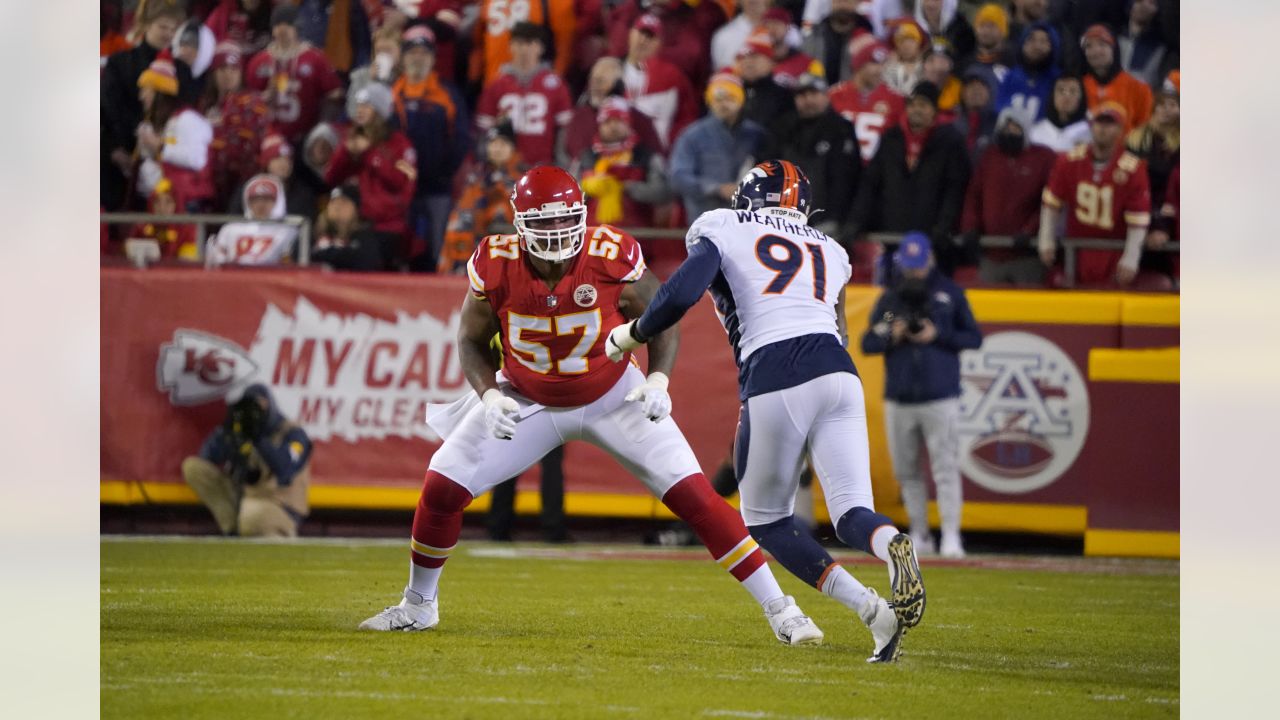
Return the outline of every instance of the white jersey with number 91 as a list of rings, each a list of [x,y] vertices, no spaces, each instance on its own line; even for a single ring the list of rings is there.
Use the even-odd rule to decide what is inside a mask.
[[[740,362],[758,349],[781,340],[812,334],[830,334],[839,337],[834,308],[840,292],[852,274],[846,251],[833,239],[808,225],[804,213],[787,208],[769,207],[754,211],[720,209],[704,213],[691,225],[685,240],[690,249],[699,242],[711,242],[721,255],[721,274],[709,288]]]

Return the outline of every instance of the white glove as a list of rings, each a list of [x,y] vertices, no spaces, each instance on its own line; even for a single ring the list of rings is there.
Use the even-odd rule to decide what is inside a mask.
[[[654,372],[648,376],[645,383],[633,389],[625,396],[624,400],[629,402],[638,401],[642,402],[642,409],[647,418],[656,423],[662,421],[670,414],[672,407],[671,399],[667,391],[669,380],[667,376],[660,372]]]
[[[626,352],[632,351],[639,347],[642,343],[636,340],[632,334],[632,328],[636,321],[634,320],[615,327],[606,338],[606,355],[611,361],[618,362],[622,360]]]
[[[516,401],[504,395],[499,389],[489,389],[482,395],[485,411],[485,421],[486,427],[493,436],[499,439],[511,439],[516,429],[516,424],[519,413],[519,406]]]

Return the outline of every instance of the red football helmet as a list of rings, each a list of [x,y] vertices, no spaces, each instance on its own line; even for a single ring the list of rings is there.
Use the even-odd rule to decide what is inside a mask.
[[[511,196],[511,203],[514,213],[514,221],[522,247],[535,257],[552,262],[563,262],[575,256],[582,249],[586,232],[586,208],[583,191],[576,180],[567,171],[555,166],[538,166],[525,173],[516,183]],[[564,220],[571,220],[573,224],[566,224]]]

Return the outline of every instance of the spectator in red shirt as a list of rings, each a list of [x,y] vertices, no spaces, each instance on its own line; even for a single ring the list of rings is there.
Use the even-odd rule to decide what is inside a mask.
[[[322,52],[300,40],[296,27],[297,7],[290,5],[279,5],[271,13],[272,42],[262,51],[253,56],[248,65],[245,82],[248,88],[265,93],[273,111],[273,124],[291,143],[298,144],[321,118],[335,115],[343,96],[341,82],[334,69]]]
[[[1028,109],[1010,107],[1001,112],[997,120],[994,142],[982,152],[967,190],[961,225],[968,247],[975,248],[979,235],[1002,235],[1015,237],[1015,248],[986,248],[981,250],[978,275],[984,283],[999,284],[1038,285],[1043,283],[1045,268],[1030,246],[1039,226],[1041,196],[1056,158],[1054,152],[1042,146],[1028,144],[1033,119]]]
[[[712,71],[710,54],[711,40],[714,32],[727,21],[723,9],[717,3],[706,0],[694,4],[680,0],[625,0],[611,13],[609,31],[610,55],[623,56],[629,48],[629,34],[639,17],[647,13],[653,14],[661,20],[659,57],[673,64],[689,81],[695,92],[704,88]],[[665,137],[664,141],[670,143],[672,137]]]
[[[658,56],[663,30],[663,22],[655,14],[644,14],[636,18],[628,34],[628,44],[623,69],[623,81],[628,99],[634,107],[651,118],[663,145],[669,149],[685,127],[698,118],[700,106],[689,77],[674,65]]]
[[[853,57],[854,76],[831,89],[829,93],[832,108],[853,124],[863,163],[870,162],[876,152],[882,135],[887,128],[897,125],[904,109],[904,99],[882,83],[882,72],[889,53],[886,46],[874,41],[859,49]]]
[[[151,239],[158,242],[161,258],[178,258],[186,260],[198,260],[199,250],[196,243],[195,226],[187,223],[173,223],[148,222],[135,225],[126,234],[129,239]],[[156,184],[148,200],[147,211],[155,215],[171,215],[184,214],[183,203],[169,180],[161,178]]]
[[[598,129],[591,146],[577,159],[576,166],[583,190],[588,199],[588,224],[612,224],[632,227],[653,225],[655,205],[670,200],[670,195],[665,176],[665,165],[660,154],[638,145],[638,136],[630,126],[630,107],[624,98],[611,97],[603,103],[598,113]]]
[[[1043,194],[1039,238],[1039,251],[1044,264],[1052,266],[1056,257],[1055,235],[1060,216],[1066,212],[1066,236],[1072,238],[1125,240],[1124,251],[1084,249],[1077,251],[1077,283],[1130,285],[1136,276],[1150,220],[1149,182],[1144,161],[1124,149],[1122,142],[1127,121],[1124,107],[1108,100],[1097,107],[1091,121],[1091,142],[1059,155]]]
[[[213,127],[213,139],[210,145],[210,157],[215,196],[214,207],[225,207],[229,198],[238,196],[234,189],[249,179],[256,171],[257,153],[270,125],[270,110],[260,94],[243,88],[242,53],[231,41],[218,44],[212,64],[213,76],[207,80],[201,108]]]
[[[529,22],[519,22],[511,30],[511,61],[493,82],[486,86],[478,101],[476,123],[480,131],[488,130],[504,117],[510,120],[515,131],[520,155],[530,166],[554,162],[562,130],[569,122],[572,112],[572,102],[565,82],[541,61],[546,44],[544,29]]]
[[[205,23],[212,31],[217,41],[232,41],[242,48],[247,56],[251,56],[265,48],[272,38],[271,20],[272,14],[272,4],[270,0],[221,0],[219,5],[209,15]]]
[[[282,201],[285,214],[313,217],[316,211],[316,198],[322,188],[312,187],[296,173],[292,146],[280,135],[272,134],[263,139],[256,161],[259,172],[272,176],[277,180],[283,190]],[[244,186],[240,187],[232,197],[228,207],[229,214],[240,214],[244,212],[243,195]]]
[[[590,146],[597,131],[599,110],[605,101],[612,97],[625,97],[625,87],[622,82],[623,66],[619,59],[611,57],[602,57],[592,66],[588,79],[587,86],[574,109],[565,133],[563,146],[564,152],[557,155],[557,163],[566,168]],[[628,124],[636,134],[638,146],[665,155],[665,148],[651,119],[628,102]]]
[[[325,182],[334,187],[354,176],[357,180],[361,199],[360,215],[372,223],[375,230],[392,233],[402,239],[395,256],[405,261],[420,250],[409,240],[408,215],[417,176],[416,155],[410,142],[404,134],[390,128],[388,122],[393,112],[393,98],[391,89],[374,82],[358,91],[356,114],[344,141],[337,149],[326,172]]]
[[[799,42],[799,33],[793,25],[791,15],[781,7],[772,7],[763,14],[762,26],[772,42],[774,67],[773,78],[779,86],[790,90],[795,88],[800,77],[805,74],[824,75],[822,64],[809,55],[798,49],[792,42]]]

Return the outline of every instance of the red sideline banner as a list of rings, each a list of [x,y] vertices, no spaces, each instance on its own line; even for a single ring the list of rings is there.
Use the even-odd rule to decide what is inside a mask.
[[[283,413],[303,425],[315,443],[312,484],[417,488],[439,440],[423,421],[426,403],[448,402],[470,391],[460,367],[455,342],[466,281],[458,277],[336,274],[294,270],[206,272],[202,270],[103,268],[101,278],[101,470],[103,478],[181,483],[180,462],[193,453],[226,412],[223,397],[230,388],[260,381],[270,386]],[[705,300],[682,322],[683,347],[671,389],[677,417],[706,472],[713,472],[729,451],[737,419],[737,388],[732,356],[709,302]],[[566,484],[574,491],[647,495],[647,491],[607,454],[577,441],[566,448]]]

